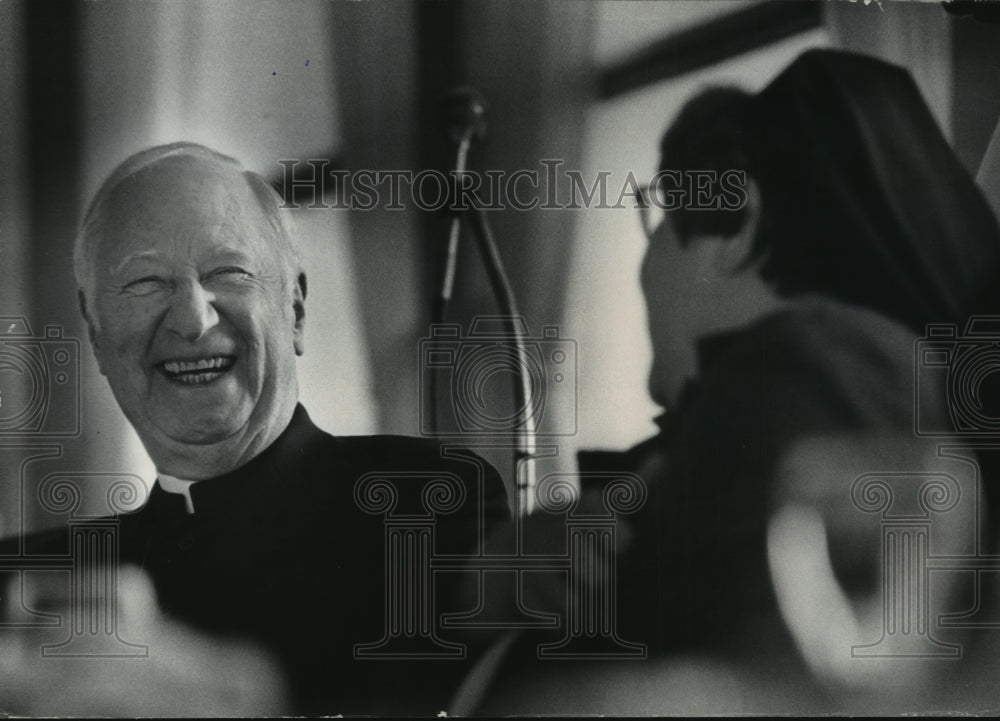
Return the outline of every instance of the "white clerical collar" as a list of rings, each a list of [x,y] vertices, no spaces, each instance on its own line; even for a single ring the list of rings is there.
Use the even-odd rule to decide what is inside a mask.
[[[158,481],[161,488],[168,493],[178,494],[184,497],[185,501],[186,510],[188,514],[194,514],[195,511],[190,492],[191,487],[198,481],[187,480],[160,473],[158,476]]]

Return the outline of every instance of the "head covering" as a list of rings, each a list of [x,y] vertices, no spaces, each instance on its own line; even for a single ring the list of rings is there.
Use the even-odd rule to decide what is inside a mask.
[[[760,273],[784,295],[817,292],[875,309],[923,333],[926,323],[963,322],[969,314],[999,312],[1000,229],[990,207],[947,143],[907,71],[879,60],[842,51],[812,50],[802,55],[747,104],[747,151],[764,200],[759,239],[763,256]]]
[[[722,190],[719,180],[727,170],[739,170],[754,174],[746,149],[745,119],[747,106],[753,96],[745,90],[731,86],[718,86],[703,90],[687,101],[664,134],[660,146],[661,156],[660,171],[678,171],[689,177],[692,172],[714,171],[715,177],[710,187],[711,197],[718,197]],[[731,236],[740,230],[746,221],[746,214],[743,208],[706,212],[705,208],[688,208],[682,205],[669,213],[671,222],[681,244],[685,245],[694,237],[700,235],[716,235]]]

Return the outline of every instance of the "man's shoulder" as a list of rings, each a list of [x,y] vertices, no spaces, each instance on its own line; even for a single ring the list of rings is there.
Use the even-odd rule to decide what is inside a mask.
[[[331,458],[338,475],[345,481],[350,481],[357,491],[359,483],[388,480],[401,492],[417,492],[435,481],[449,479],[458,483],[466,489],[462,493],[473,505],[481,503],[490,508],[490,515],[499,517],[507,515],[507,495],[504,483],[499,473],[491,463],[480,455],[458,443],[427,438],[398,435],[362,435],[356,436],[327,436],[328,448],[336,448]]]
[[[342,489],[345,483],[359,483],[364,479],[379,476],[391,477],[407,485],[419,485],[436,477],[449,477],[460,480],[470,491],[479,487],[486,498],[505,497],[504,484],[498,471],[488,460],[459,443],[428,438],[387,434],[336,436],[321,431],[300,458],[311,476],[321,473],[328,478],[330,473],[340,479]]]
[[[323,445],[326,451],[333,453],[341,464],[348,462],[354,465],[370,466],[372,470],[443,469],[458,469],[471,470],[477,468],[492,471],[492,467],[480,456],[456,443],[442,442],[436,439],[399,435],[380,434],[374,435],[334,436],[324,433],[326,439]]]
[[[330,439],[340,444],[344,450],[360,452],[374,452],[379,451],[409,453],[441,457],[441,449],[444,444],[434,439],[421,437],[389,434],[338,436],[331,436],[327,434]]]
[[[313,423],[301,405],[301,412],[293,422],[295,429],[291,442],[282,445],[278,453],[282,461],[296,456],[311,463],[324,456],[339,465],[354,464],[395,467],[406,463],[428,464],[434,466],[450,465],[457,463],[464,465],[481,465],[485,463],[480,456],[464,448],[460,441],[418,436],[386,434],[343,435],[331,433]]]

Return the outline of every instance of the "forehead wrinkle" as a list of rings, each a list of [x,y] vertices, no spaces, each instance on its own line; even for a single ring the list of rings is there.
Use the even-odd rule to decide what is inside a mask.
[[[263,263],[268,263],[275,244],[272,224],[242,174],[198,162],[175,161],[144,170],[141,174],[128,179],[113,190],[104,205],[105,246],[113,257],[119,252],[139,246],[138,239],[143,245],[156,244],[157,238],[171,244],[184,243],[197,254],[198,246],[219,244],[224,248],[209,250],[213,256],[229,247]],[[116,270],[120,270],[147,249],[140,247],[117,264]],[[168,209],[189,206],[191,213],[176,213]]]
[[[120,262],[111,266],[112,273],[117,274],[121,272],[126,266],[136,261],[148,259],[157,260],[160,254],[157,250],[152,249],[144,250],[134,251],[125,256]]]
[[[171,249],[185,248],[182,257],[188,262],[199,265],[207,263],[233,262],[258,266],[267,266],[266,248],[253,242],[246,234],[261,230],[243,223],[239,217],[227,217],[217,222],[204,224],[193,220],[187,228],[183,225],[169,229],[161,229],[158,235],[162,239],[169,236]],[[143,261],[170,263],[177,253],[162,247],[138,248],[126,253],[120,260],[115,260],[118,251],[123,251],[136,242],[135,238],[128,239],[127,235],[107,249],[111,257],[105,267],[115,276],[123,274],[131,264]],[[155,239],[145,238],[146,242],[153,243]]]

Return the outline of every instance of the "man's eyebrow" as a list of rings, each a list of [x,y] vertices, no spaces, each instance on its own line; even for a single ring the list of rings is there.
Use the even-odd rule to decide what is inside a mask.
[[[237,249],[227,248],[223,248],[211,252],[207,259],[208,262],[224,262],[251,263],[253,259],[252,255]]]
[[[119,274],[131,263],[141,260],[156,260],[159,254],[156,250],[145,250],[143,251],[136,251],[127,255],[116,265],[111,269],[114,274]]]

